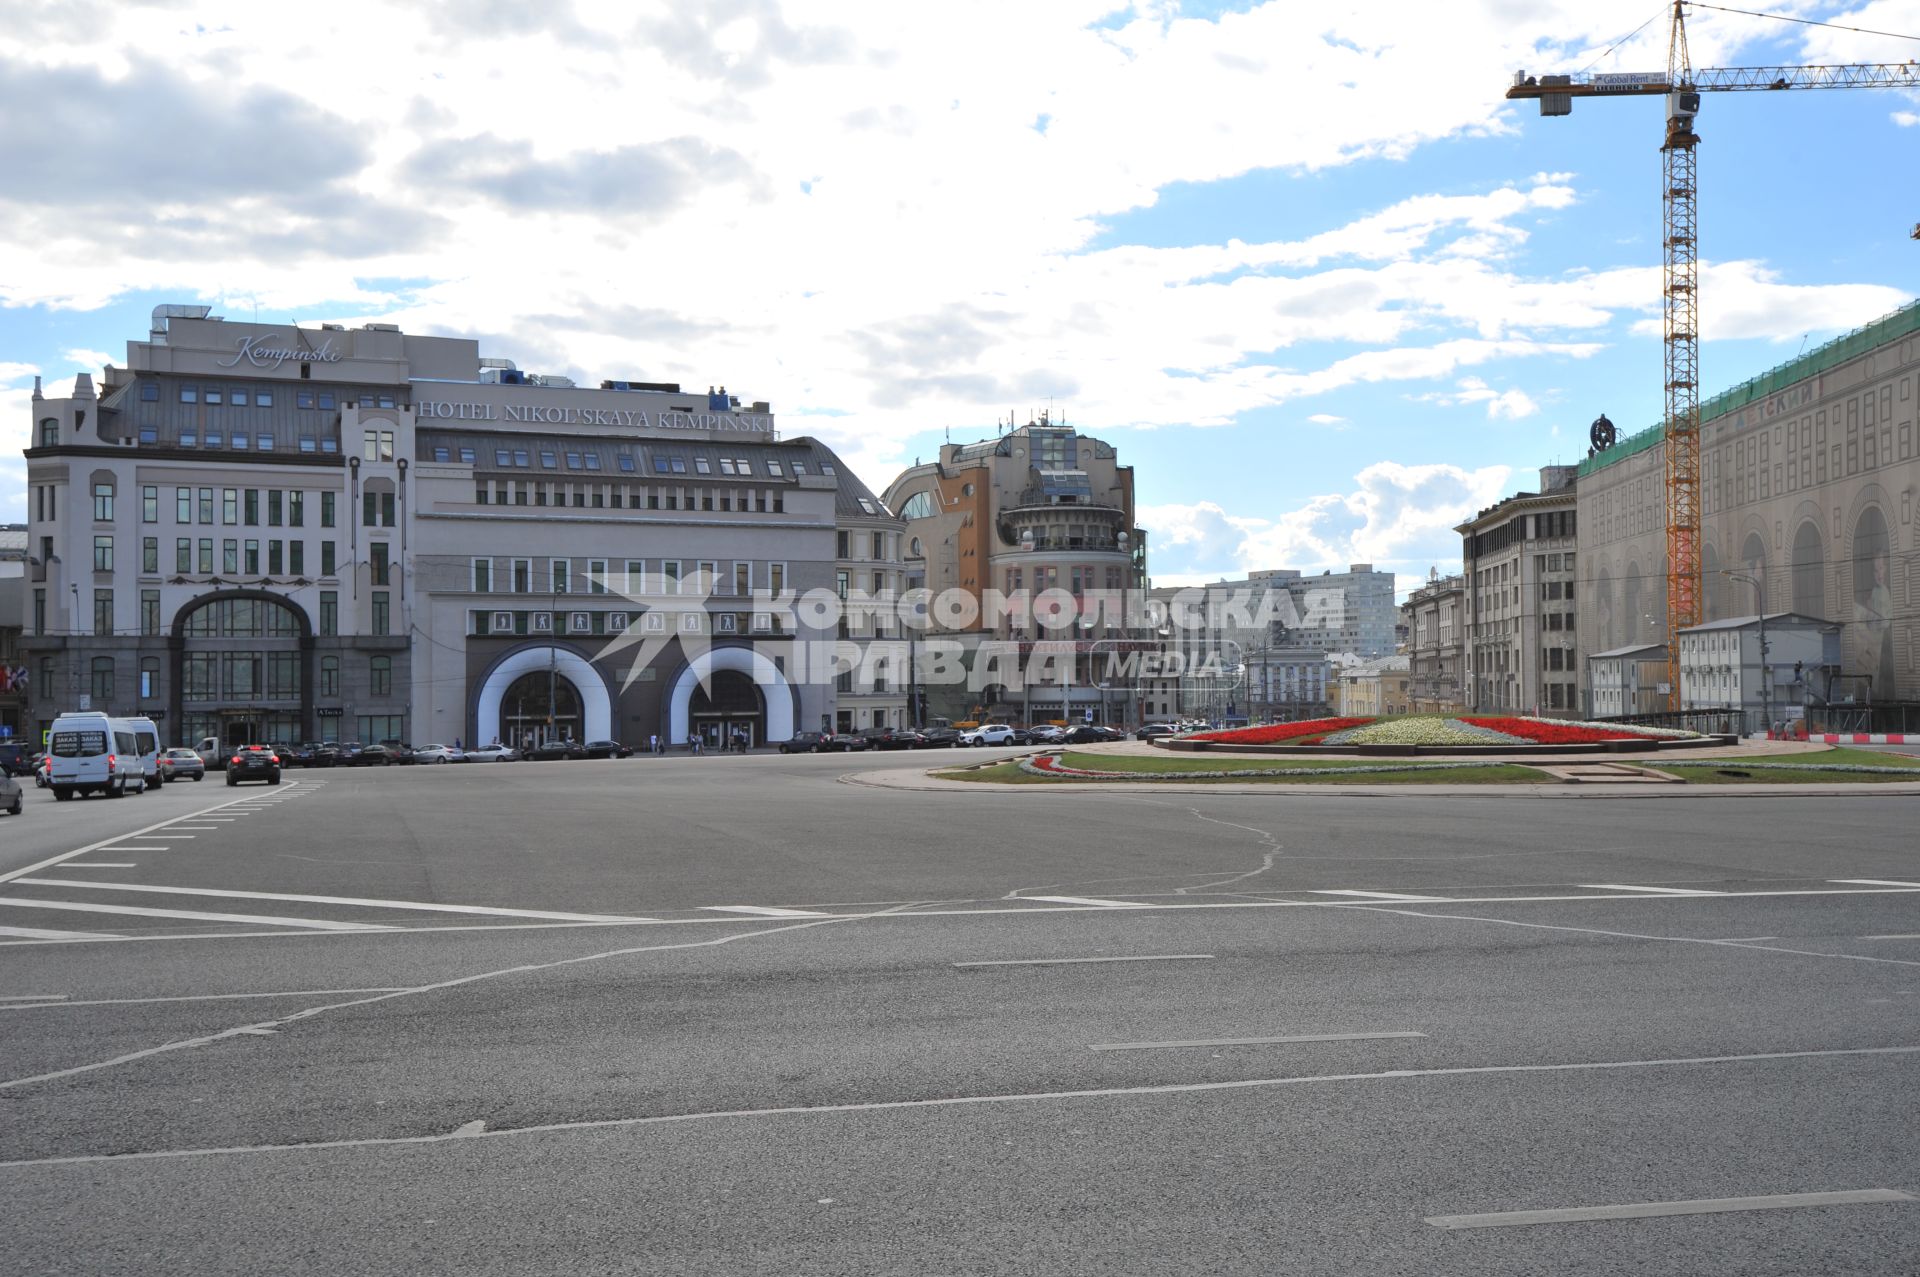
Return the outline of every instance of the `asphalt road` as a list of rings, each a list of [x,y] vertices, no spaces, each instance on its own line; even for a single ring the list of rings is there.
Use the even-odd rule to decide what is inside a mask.
[[[60,804],[30,791],[26,816],[0,820],[0,1209],[10,1273],[1888,1274],[1914,1271],[1920,1230],[1920,1121],[1910,1097],[1920,1064],[1920,882],[1909,797],[1671,797],[1545,802],[1491,797],[902,792],[842,782],[850,771],[928,765],[927,755],[701,758],[291,773],[283,786],[178,785],[145,797]],[[1447,1227],[1448,1217],[1650,1205],[1669,1213]]]

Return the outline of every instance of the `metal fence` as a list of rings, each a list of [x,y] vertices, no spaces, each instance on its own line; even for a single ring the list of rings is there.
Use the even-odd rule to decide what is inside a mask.
[[[1808,707],[1807,714],[1809,731],[1816,733],[1920,733],[1920,703],[1890,703],[1880,705],[1822,706]]]
[[[1758,718],[1757,710],[1749,716],[1737,709],[1668,711],[1607,717],[1595,721],[1628,725],[1667,728],[1695,731],[1705,734],[1744,733],[1754,729],[1754,723],[1748,720]]]

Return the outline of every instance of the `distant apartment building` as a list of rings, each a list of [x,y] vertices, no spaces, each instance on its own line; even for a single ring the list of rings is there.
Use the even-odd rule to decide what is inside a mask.
[[[1600,719],[1659,713],[1670,708],[1665,686],[1668,675],[1667,647],[1663,644],[1626,646],[1588,656],[1585,665],[1588,681],[1588,716]]]
[[[1407,654],[1409,658],[1409,711],[1415,713],[1453,713],[1464,709],[1467,598],[1464,578],[1460,573],[1442,577],[1436,571],[1400,608],[1407,634]]]
[[[1570,717],[1580,711],[1575,604],[1577,569],[1574,467],[1543,467],[1539,492],[1523,492],[1499,502],[1456,528],[1463,538],[1463,572],[1468,633],[1465,671],[1467,709],[1478,711],[1506,711]]]

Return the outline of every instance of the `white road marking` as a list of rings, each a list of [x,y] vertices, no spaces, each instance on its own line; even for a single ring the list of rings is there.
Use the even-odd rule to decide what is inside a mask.
[[[178,840],[192,840],[198,836],[194,834],[179,834],[155,833],[143,836],[159,839]]]
[[[1637,895],[1551,895],[1454,899],[1444,903],[1480,905],[1514,903],[1651,903],[1686,900],[1723,900],[1837,897],[1868,894],[1910,894],[1920,888],[1862,888],[1735,892],[1725,891],[1702,896]],[[1448,913],[1420,913],[1389,908],[1387,902],[1370,903],[1357,900],[1252,900],[1223,902],[1156,902],[1132,907],[1170,911],[1300,908],[1345,911],[1407,912],[1409,916],[1499,922],[1520,926],[1545,925]],[[588,927],[706,925],[755,922],[755,918],[641,918],[631,922],[587,923],[553,922],[431,926],[391,926],[367,929],[383,935],[473,931],[563,929]],[[928,909],[887,912],[889,918],[983,917],[1063,912],[1095,912],[1111,907],[1061,907]],[[89,937],[96,941],[135,942],[312,937],[334,933],[249,931]],[[1589,928],[1551,928],[1638,939],[1724,945],[1747,943],[1742,941],[1610,932]],[[1920,961],[1780,948],[1766,951],[1854,961],[1919,966]],[[0,947],[62,942],[49,940],[0,940]],[[826,915],[832,919],[853,920],[877,916],[871,913]]]
[[[1853,880],[1829,880],[1830,882],[1855,885],[1913,888],[1920,889],[1920,883],[1903,881],[1885,880],[1851,879]]]
[[[140,852],[160,852],[174,850],[170,846],[158,845],[151,846],[139,845],[113,844],[107,849],[115,853]]]
[[[132,863],[87,862],[70,861],[61,867],[68,869],[122,869],[139,867]]]
[[[0,906],[31,908],[190,920],[227,922],[322,930],[357,931],[385,930],[376,924],[257,915],[168,910],[126,905],[106,905],[76,902],[34,900],[0,897]]]
[[[1920,1053],[1920,1045],[1716,1056],[1549,1064],[1470,1066],[1169,1084],[1050,1092],[1008,1093],[810,1106],[710,1111],[627,1118],[598,1119],[493,1130],[459,1138],[489,1139],[731,1119],[849,1113],[1225,1091],[1350,1082],[1393,1082],[1424,1078],[1602,1071],[1862,1056],[1906,1055]],[[395,1147],[446,1142],[452,1135],[376,1137],[302,1143],[163,1150],[0,1161],[0,1169],[279,1152],[308,1152],[347,1148]],[[45,1076],[56,1077],[98,1065]],[[24,1079],[1,1086],[43,1079]]]
[[[452,1132],[448,1138],[466,1138],[476,1136],[484,1133],[486,1129],[486,1121],[477,1119],[464,1124]]]
[[[1623,884],[1580,884],[1595,890],[1602,890],[1684,896],[1710,896],[1722,894],[1714,891],[1695,889],[1684,889]]]
[[[707,906],[701,907],[704,911],[734,912],[771,917],[822,917],[835,916],[818,911],[784,908],[741,905],[737,906]]]
[[[0,926],[0,937],[13,937],[23,940],[63,941],[116,939],[121,938],[108,933],[93,933],[4,926]]]
[[[99,841],[5,873],[0,873],[0,883],[31,874],[86,854],[132,839],[139,838],[183,820],[189,821],[201,819],[208,812],[231,808],[236,800],[230,800],[198,812],[185,814],[121,835]],[[128,847],[120,850],[148,850]]]
[[[210,831],[216,828],[213,824],[201,823],[194,824],[178,824],[170,827],[179,830]]]
[[[115,999],[95,999],[42,1004],[47,1006],[78,1007],[212,1001],[363,994],[398,992],[403,990],[394,987],[372,988],[217,994]],[[33,1005],[0,1007],[0,1011],[34,1009]]]
[[[1570,1208],[1427,1217],[1424,1222],[1442,1229],[1525,1226],[1577,1222],[1872,1203],[1909,1202],[1920,1200],[1907,1192],[1889,1189],[1870,1189],[1717,1199],[1703,1199]]]
[[[1178,960],[1198,960],[1211,959],[1216,955],[1206,954],[1173,954],[1169,955],[1136,955],[1007,960],[983,960],[956,962],[949,964],[956,968],[991,966],[1073,964]]]
[[[652,919],[623,915],[603,915],[501,908],[411,901],[179,887],[171,886],[38,878],[17,879],[18,884],[117,891],[308,903],[314,903],[493,916],[519,917],[576,922],[644,922]]]
[[[1067,896],[1025,896],[1018,899],[1102,908],[1140,908],[1148,906],[1135,902]]]
[[[16,1002],[32,1004],[48,1004],[57,1005],[69,996],[64,994],[20,994],[18,995],[0,995],[0,1002]]]
[[[1403,1038],[1423,1038],[1428,1035],[1419,1032],[1391,1031],[1340,1034],[1297,1035],[1235,1039],[1193,1040],[1099,1044],[1089,1045],[1088,1049],[1098,1051],[1187,1048],[1252,1045],[1333,1042]]]
[[[1423,895],[1352,889],[1324,889],[1312,891],[1312,894],[1355,897],[1370,899],[1403,902],[1445,902],[1447,898]]]
[[[1914,933],[1905,933],[1903,934],[1890,934],[1870,935],[1859,937],[1863,940],[1872,941],[1905,940],[1913,940],[1920,939],[1920,934]]]

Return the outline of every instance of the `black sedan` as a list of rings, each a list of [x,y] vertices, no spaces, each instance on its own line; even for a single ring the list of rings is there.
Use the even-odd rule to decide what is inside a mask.
[[[582,759],[589,756],[585,746],[572,740],[550,740],[536,746],[524,756],[536,761],[548,761]]]
[[[633,748],[617,741],[607,740],[588,742],[584,747],[585,757],[591,759],[621,759],[630,758],[634,752]]]
[[[828,752],[836,748],[833,734],[819,731],[805,731],[797,733],[792,739],[778,743],[778,751],[783,754],[802,752]]]
[[[377,744],[363,746],[342,757],[341,765],[358,767],[377,766],[391,766],[394,761],[393,754],[386,746]]]
[[[881,750],[893,750],[927,748],[931,743],[923,733],[911,728],[878,728],[865,733],[870,747]]]
[[[235,748],[227,758],[226,779],[227,786],[235,786],[243,780],[263,780],[272,785],[279,785],[281,778],[281,760],[275,749],[262,745],[248,745]]]

